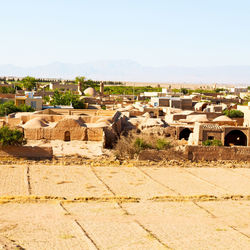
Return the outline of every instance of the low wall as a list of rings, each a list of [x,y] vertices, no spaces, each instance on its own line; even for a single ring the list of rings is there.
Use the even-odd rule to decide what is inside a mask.
[[[32,159],[51,159],[53,156],[53,152],[52,147],[43,147],[33,146],[35,147],[29,146],[8,146],[0,149],[0,157],[16,157]]]
[[[210,161],[223,160],[250,161],[250,147],[245,147],[241,146],[235,147],[226,147],[196,146],[186,146],[186,154],[189,160],[195,161],[200,160],[206,160]]]

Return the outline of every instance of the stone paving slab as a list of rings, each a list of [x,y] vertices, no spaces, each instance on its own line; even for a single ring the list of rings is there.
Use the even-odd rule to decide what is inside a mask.
[[[250,181],[250,169],[248,168],[240,168],[236,169],[230,168],[232,169],[228,169],[228,170],[240,175],[241,175],[249,179]]]
[[[95,170],[100,178],[104,181],[117,196],[132,196],[144,198],[148,198],[159,195],[176,195],[173,191],[165,187],[158,183],[153,180],[136,168],[132,167],[119,167],[115,168],[105,167],[95,167]]]
[[[164,249],[166,248],[155,239],[146,231],[134,221],[133,217],[128,215],[115,203],[92,203],[76,204],[65,204],[66,207],[70,212],[79,222],[88,233],[89,235],[100,249]]]
[[[145,167],[141,169],[149,175],[156,181],[161,184],[170,188],[175,191],[175,195],[201,195],[206,194],[221,195],[227,192],[220,187],[216,187],[214,184],[207,182],[205,178],[201,179],[189,173],[193,169],[171,168],[151,168]]]
[[[112,193],[107,190],[103,185],[95,176],[89,167],[75,166],[31,166],[30,169],[30,180],[32,192],[32,195],[47,195],[64,197],[68,198],[83,197],[99,197],[112,196]]]
[[[249,249],[250,243],[250,239],[247,237],[232,229],[228,224],[223,222],[220,218],[215,218],[205,211],[191,202],[178,203],[164,202],[146,202],[137,204],[133,203],[123,204],[129,213],[134,215],[136,219],[157,236],[160,240],[173,249]],[[226,209],[227,203],[225,202],[217,205],[217,202],[211,202],[215,207],[220,206]],[[243,213],[246,213],[247,208],[242,206]],[[244,220],[248,225],[249,229],[250,224]]]
[[[5,237],[10,240],[13,240],[24,249],[80,249],[95,249],[95,247],[89,239],[84,234],[77,224],[70,217],[58,204],[0,204],[0,236]]]
[[[233,172],[233,171],[223,168],[190,168],[189,171],[193,173],[195,175],[213,184],[214,184],[219,188],[223,188],[227,194],[236,194],[249,195],[250,191],[250,182],[248,178],[240,174],[242,173],[245,175],[250,172],[249,168],[247,172],[243,169],[238,169]]]
[[[0,166],[0,249],[12,249],[14,245],[29,249],[173,249],[250,249],[250,203],[249,198],[250,192],[249,169],[192,168],[120,167],[51,166],[38,166]],[[214,195],[214,200],[209,202],[209,195]],[[130,197],[138,198],[126,200],[122,197]],[[89,200],[84,197],[101,198]],[[69,199],[54,199],[58,196]],[[234,200],[233,194],[240,195],[235,197],[239,200]],[[227,195],[227,200],[223,200],[223,195]],[[73,200],[81,196],[83,199]],[[51,197],[38,198],[46,195]],[[191,197],[196,197],[195,202]]]
[[[23,195],[28,195],[27,171],[27,168],[24,166],[0,166],[0,196],[4,196]]]
[[[191,202],[156,202],[149,201],[138,203],[123,203],[121,208],[117,203],[94,203],[76,203],[64,204],[66,211],[58,204],[0,204],[0,239],[4,238],[26,249],[146,249],[249,249],[250,243],[250,239],[248,235],[250,225],[249,222],[249,202],[244,201],[240,203],[228,201],[220,202],[201,202],[198,206]],[[241,212],[243,215],[233,219],[236,212]],[[215,217],[211,216],[210,212],[215,213]]]
[[[237,230],[250,238],[250,201],[226,201],[222,202],[218,201],[219,202],[206,202],[202,203],[198,202],[203,207],[208,210],[223,221]]]

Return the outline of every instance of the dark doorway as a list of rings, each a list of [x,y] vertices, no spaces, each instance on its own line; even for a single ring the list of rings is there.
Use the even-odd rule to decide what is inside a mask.
[[[70,132],[68,131],[66,131],[64,135],[64,141],[70,141],[71,140],[70,136]]]
[[[247,138],[246,136],[242,131],[238,130],[233,130],[227,134],[225,138],[225,142],[224,145],[227,146],[234,146],[232,145],[241,146],[247,146]]]
[[[184,138],[186,140],[188,140],[189,136],[192,131],[190,129],[186,128],[184,129],[180,132],[179,137],[180,140]]]

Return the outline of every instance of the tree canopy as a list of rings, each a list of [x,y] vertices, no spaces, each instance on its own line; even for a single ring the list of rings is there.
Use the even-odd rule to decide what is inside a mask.
[[[19,112],[32,112],[35,110],[30,106],[24,105],[16,106],[13,101],[10,101],[6,102],[2,104],[0,104],[0,116],[4,116],[12,113]]]
[[[25,89],[30,91],[31,90],[35,88],[36,86],[36,79],[33,77],[28,76],[24,78],[23,78],[21,82],[22,82],[23,86]]]
[[[55,90],[54,94],[50,103],[52,105],[72,105],[76,109],[83,109],[85,106],[83,102],[83,101],[80,100],[78,95],[73,94],[71,91],[61,92],[60,92],[57,90]]]
[[[21,145],[25,142],[24,137],[22,132],[16,129],[10,129],[6,126],[4,126],[0,128],[0,145],[2,146],[17,145]]]

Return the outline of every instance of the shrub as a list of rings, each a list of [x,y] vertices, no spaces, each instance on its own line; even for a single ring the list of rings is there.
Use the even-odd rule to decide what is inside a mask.
[[[239,110],[234,110],[234,109],[232,110],[227,110],[223,111],[223,114],[231,118],[239,118],[244,117],[244,113],[243,112]]]
[[[0,128],[0,144],[1,146],[16,145],[21,145],[25,142],[24,140],[23,133],[20,131],[16,129],[13,130],[8,128],[7,126],[2,126],[4,127]]]
[[[120,138],[115,146],[115,153],[117,157],[117,158],[121,159],[120,158],[124,159],[125,158],[133,159],[134,157],[138,152],[136,152],[136,148],[134,146],[133,139],[134,138],[130,135],[126,137],[124,136],[120,137]]]
[[[164,139],[158,139],[156,142],[156,147],[159,151],[160,150],[166,149],[171,147],[171,142],[166,140],[167,139],[162,138]]]
[[[152,149],[161,150],[170,148],[172,146],[171,143],[164,138],[157,136],[151,137],[153,136],[148,136],[144,135],[143,137],[139,135],[130,133],[127,137],[123,136],[122,135],[115,146],[115,148],[116,156],[123,159],[128,158],[132,159],[142,151],[148,149]]]
[[[143,138],[136,138],[134,143],[134,147],[135,146],[137,150],[136,151],[140,152],[142,150],[153,148],[153,146],[145,141]]]
[[[203,142],[202,143],[203,146],[222,146],[222,142],[219,140],[213,139],[215,140],[207,140]]]

